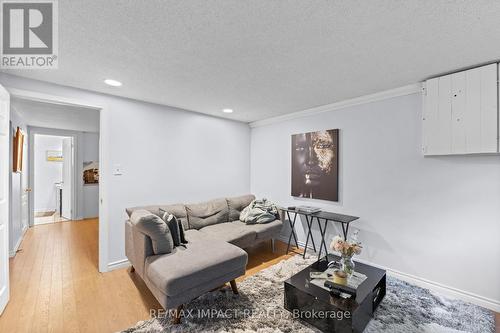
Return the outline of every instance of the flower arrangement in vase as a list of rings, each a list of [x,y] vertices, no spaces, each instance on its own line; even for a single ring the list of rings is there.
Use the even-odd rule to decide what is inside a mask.
[[[337,235],[333,239],[330,246],[332,250],[339,252],[341,255],[341,268],[349,277],[353,275],[355,265],[352,258],[355,254],[360,255],[362,247],[360,242],[354,241],[353,242],[347,241]]]

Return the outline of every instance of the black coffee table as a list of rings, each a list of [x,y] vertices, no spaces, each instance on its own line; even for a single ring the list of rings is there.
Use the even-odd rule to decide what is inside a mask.
[[[330,295],[328,291],[311,283],[310,275],[311,271],[317,272],[326,270],[328,262],[325,256],[321,259],[284,282],[285,296],[284,307],[292,313],[292,317],[306,322],[325,332],[362,332],[372,317],[374,312],[386,294],[386,274],[384,270],[356,262],[355,271],[366,275],[367,279],[358,287],[356,297],[348,299]],[[335,260],[339,261],[340,257],[328,254],[328,261]]]

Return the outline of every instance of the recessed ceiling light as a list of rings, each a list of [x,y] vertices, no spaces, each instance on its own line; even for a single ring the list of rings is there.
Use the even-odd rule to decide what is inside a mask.
[[[233,109],[226,108],[222,110],[224,113],[233,113]]]
[[[104,82],[108,85],[116,87],[121,86],[122,86],[122,83],[116,80],[110,79],[105,79]]]

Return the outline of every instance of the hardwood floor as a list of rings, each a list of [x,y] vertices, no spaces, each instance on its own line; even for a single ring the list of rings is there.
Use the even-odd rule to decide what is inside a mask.
[[[129,327],[142,320],[149,319],[149,310],[161,308],[140,277],[125,268],[102,274],[98,272],[98,219],[88,220],[55,223],[36,226],[28,230],[18,253],[10,262],[10,301],[4,312],[0,317],[0,332],[116,332]],[[238,279],[237,282],[293,255],[293,253],[286,255],[286,244],[276,241],[276,253],[272,253],[270,242],[261,244],[249,250],[249,260],[246,275]]]

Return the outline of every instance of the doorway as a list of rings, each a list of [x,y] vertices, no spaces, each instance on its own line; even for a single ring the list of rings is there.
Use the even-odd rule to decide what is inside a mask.
[[[74,148],[73,137],[39,134],[34,134],[33,151],[34,174],[33,185],[34,183],[33,192],[34,225],[67,221],[73,219],[73,187],[75,170],[74,169]]]
[[[29,164],[29,225],[34,226],[43,223],[83,221],[87,219],[97,219],[99,215],[99,133],[51,128],[45,128],[33,126],[28,126],[29,146],[29,160],[34,162]],[[47,177],[49,173],[39,168],[39,166],[50,167],[53,176]]]
[[[105,127],[101,121],[107,119],[104,107],[76,99],[71,99],[59,96],[13,88],[6,89],[0,84],[0,151],[2,155],[0,162],[0,242],[0,315],[9,300],[9,271],[8,256],[24,255],[23,249],[17,250],[23,239],[24,231],[11,235],[13,219],[9,218],[11,199],[21,200],[17,207],[21,207],[17,220],[23,221],[30,220],[28,230],[27,245],[36,247],[35,253],[40,253],[44,259],[47,251],[40,251],[39,244],[46,244],[52,246],[55,234],[51,232],[54,228],[67,230],[65,237],[70,235],[79,236],[82,232],[67,231],[72,228],[90,228],[90,233],[85,232],[84,240],[89,240],[95,250],[88,259],[81,262],[91,263],[88,269],[97,268],[101,272],[108,272],[108,208],[107,201],[103,200],[105,177],[101,176],[99,170],[107,167],[107,159],[100,159],[106,155],[102,148],[107,146],[100,140],[108,138],[100,130]],[[71,190],[65,190],[72,193],[69,207],[71,218],[82,221],[75,222],[51,223],[44,225],[34,226],[34,181],[33,155],[34,134],[59,136],[73,139],[66,141],[66,147],[71,147],[73,168]],[[20,180],[17,195],[12,195],[11,187],[12,175],[22,178],[22,174],[11,172],[14,168],[10,164],[14,152],[10,134],[12,130],[20,131],[25,137],[24,151],[29,155],[22,158],[26,175],[24,182]],[[51,276],[52,266],[38,265],[48,273],[38,272],[43,276]],[[36,238],[46,235],[53,238],[47,242]],[[9,242],[14,244],[11,250]],[[65,243],[74,244],[73,240]],[[15,283],[20,279],[14,278]]]
[[[92,219],[97,222],[98,232],[98,267],[100,272],[105,272],[109,270],[108,255],[108,202],[105,198],[107,179],[98,171],[108,169],[105,148],[108,136],[102,130],[108,120],[106,107],[102,105],[95,105],[84,100],[66,97],[14,88],[9,88],[11,99],[11,110],[17,109],[24,119],[29,119],[26,128],[28,143],[28,152],[32,152],[33,133],[63,136],[73,136],[75,166],[77,171],[74,177],[76,180],[73,193],[73,214],[76,220],[83,219]],[[32,213],[33,197],[32,186],[33,188],[32,176],[34,172],[31,163],[26,167],[29,171],[28,184],[29,226],[34,226],[34,217]],[[73,222],[67,222],[63,224],[73,225]],[[39,226],[42,227],[49,227],[53,224]],[[82,147],[95,147],[88,150]],[[98,172],[96,177],[96,167]]]

